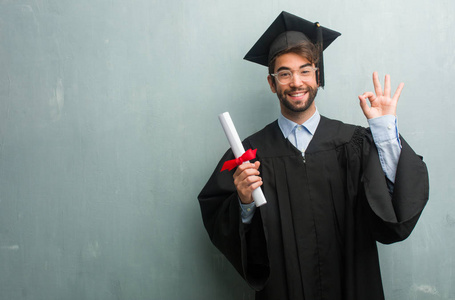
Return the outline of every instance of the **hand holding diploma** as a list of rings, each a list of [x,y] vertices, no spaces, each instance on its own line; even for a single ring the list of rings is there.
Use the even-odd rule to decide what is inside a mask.
[[[253,202],[254,198],[253,193],[256,189],[261,190],[259,187],[263,184],[262,179],[259,175],[260,173],[258,170],[260,164],[259,160],[254,163],[245,163],[239,166],[235,172],[233,176],[235,185],[240,199],[242,203],[247,204]],[[258,206],[256,201],[255,203],[257,207]]]
[[[259,175],[258,169],[260,165],[259,161],[252,163],[240,160],[236,171],[233,176],[235,185],[241,202],[247,204],[254,201],[257,207],[266,203],[266,201],[262,191],[259,187],[262,185],[262,179]],[[245,151],[235,128],[228,112],[224,113],[219,115],[220,121],[230,144],[235,157],[238,159],[245,153]]]

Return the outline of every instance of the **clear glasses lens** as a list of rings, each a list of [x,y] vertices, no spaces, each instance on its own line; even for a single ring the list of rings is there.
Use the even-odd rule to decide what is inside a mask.
[[[280,84],[289,84],[293,79],[293,72],[289,70],[282,70],[282,71],[271,75],[275,76]],[[314,75],[317,68],[309,67],[305,67],[300,69],[300,70],[296,72],[301,80],[304,81],[308,81],[312,79]]]

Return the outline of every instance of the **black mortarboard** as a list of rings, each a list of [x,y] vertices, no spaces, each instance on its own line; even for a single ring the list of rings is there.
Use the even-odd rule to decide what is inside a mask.
[[[244,59],[266,66],[268,66],[269,62],[280,52],[303,42],[308,41],[320,46],[324,51],[341,33],[332,30],[319,25],[319,23],[314,23],[299,17],[283,11],[275,20],[245,56]],[[318,65],[319,71],[320,86],[323,87],[324,85],[323,60],[322,51],[321,51]]]

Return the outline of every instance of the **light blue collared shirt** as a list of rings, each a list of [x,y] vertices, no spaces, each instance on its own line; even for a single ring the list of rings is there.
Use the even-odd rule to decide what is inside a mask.
[[[318,125],[321,118],[319,113],[316,108],[316,111],[307,121],[300,125],[286,118],[281,114],[280,115],[278,120],[278,124],[285,138],[289,140],[297,149],[301,151],[303,156],[309,144],[313,137]]]
[[[397,118],[393,115],[387,115],[368,120],[375,144],[377,148],[381,165],[386,177],[394,184],[397,165],[401,152],[401,143],[399,139],[399,134],[397,124]],[[288,139],[295,147],[301,151],[304,157],[307,148],[313,137],[321,118],[317,108],[315,112],[307,121],[300,125],[286,118],[281,113],[278,119],[278,124],[282,132],[284,137]],[[241,204],[241,212],[242,222],[247,224],[251,222],[255,209],[255,202],[248,204]]]

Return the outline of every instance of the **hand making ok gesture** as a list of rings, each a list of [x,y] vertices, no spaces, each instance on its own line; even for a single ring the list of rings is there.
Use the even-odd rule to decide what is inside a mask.
[[[405,83],[400,83],[392,99],[391,96],[391,89],[390,76],[388,75],[385,76],[384,89],[383,91],[378,77],[377,72],[373,72],[373,82],[376,95],[372,92],[367,92],[359,96],[360,101],[360,105],[362,109],[365,116],[369,119],[379,117],[385,115],[396,115],[396,111],[397,103]],[[370,103],[370,107],[367,103],[366,99],[368,99]]]

